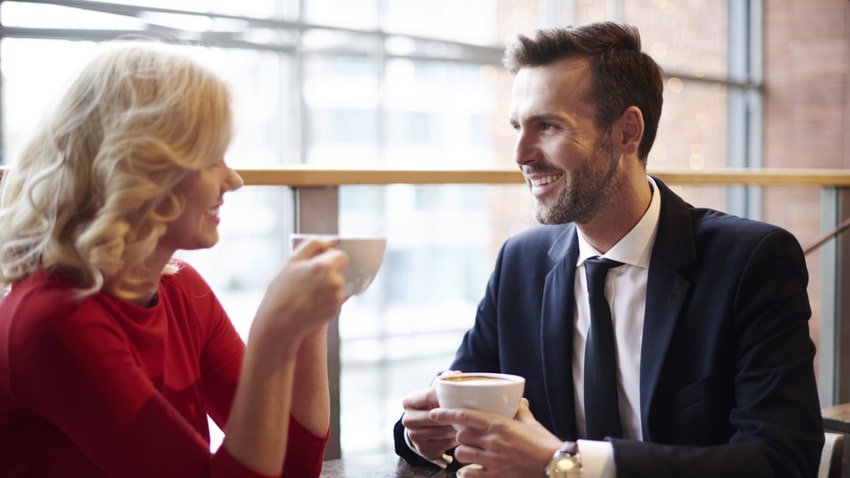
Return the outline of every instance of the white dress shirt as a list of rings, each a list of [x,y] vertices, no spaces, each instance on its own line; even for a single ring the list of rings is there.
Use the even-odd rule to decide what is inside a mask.
[[[617,350],[617,375],[620,415],[624,438],[642,440],[640,409],[640,371],[641,349],[649,265],[660,212],[660,198],[654,181],[647,177],[653,191],[650,205],[638,223],[604,255],[595,250],[578,230],[579,255],[576,266],[574,290],[575,302],[572,368],[576,409],[577,436],[586,436],[583,385],[585,343],[590,322],[589,308],[584,261],[590,257],[599,256],[618,261],[625,265],[610,269],[605,281],[605,294],[610,306]],[[583,465],[583,478],[614,478],[616,473],[613,461],[613,450],[609,442],[579,440],[578,445]]]

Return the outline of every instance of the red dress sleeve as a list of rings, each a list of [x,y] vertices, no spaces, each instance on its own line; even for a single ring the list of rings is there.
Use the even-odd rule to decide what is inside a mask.
[[[315,436],[294,419],[290,418],[288,441],[283,478],[318,478],[321,472],[324,453],[330,434],[330,430],[322,437]]]
[[[145,309],[102,294],[79,303],[71,299],[69,283],[40,273],[18,284],[0,304],[0,416],[0,469],[21,470],[13,476],[94,476],[178,478],[189,477],[253,477],[263,476],[237,462],[222,446],[215,454],[210,453],[207,413],[224,427],[236,387],[244,345],[210,289],[193,269],[184,264],[181,272],[162,281],[159,306]],[[317,437],[296,426],[291,427],[285,475],[317,477],[327,437]]]

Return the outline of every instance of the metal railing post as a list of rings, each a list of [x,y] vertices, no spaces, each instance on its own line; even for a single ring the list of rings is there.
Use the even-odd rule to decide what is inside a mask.
[[[850,401],[850,347],[850,297],[842,292],[844,285],[850,276],[850,260],[844,252],[850,248],[850,237],[836,232],[838,226],[850,216],[850,188],[834,187],[824,187],[821,196],[822,226],[825,232],[831,232],[832,237],[817,245],[821,248],[821,305],[818,353],[818,372],[819,391],[822,406],[826,407]]]

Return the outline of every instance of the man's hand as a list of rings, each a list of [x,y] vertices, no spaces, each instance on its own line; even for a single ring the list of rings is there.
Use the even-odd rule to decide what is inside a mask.
[[[456,434],[456,439],[459,444],[454,453],[455,458],[462,463],[477,464],[482,467],[471,467],[463,469],[462,474],[463,478],[486,478],[542,477],[547,464],[562,442],[534,418],[528,407],[528,401],[523,398],[515,419],[509,419],[495,414],[466,409],[451,409],[435,408],[429,412],[430,419],[437,423],[448,425],[455,424],[460,425],[464,428]]]
[[[401,421],[405,428],[407,436],[415,451],[425,458],[433,461],[441,458],[445,451],[457,445],[455,437],[456,431],[451,425],[438,423],[431,419],[429,412],[439,406],[434,386],[413,392],[402,400],[404,411]]]

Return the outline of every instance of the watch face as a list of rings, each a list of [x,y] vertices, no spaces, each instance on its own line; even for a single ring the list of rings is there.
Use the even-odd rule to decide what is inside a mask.
[[[551,478],[571,478],[579,476],[580,465],[578,459],[572,456],[561,456],[551,462],[547,468],[547,476]]]

